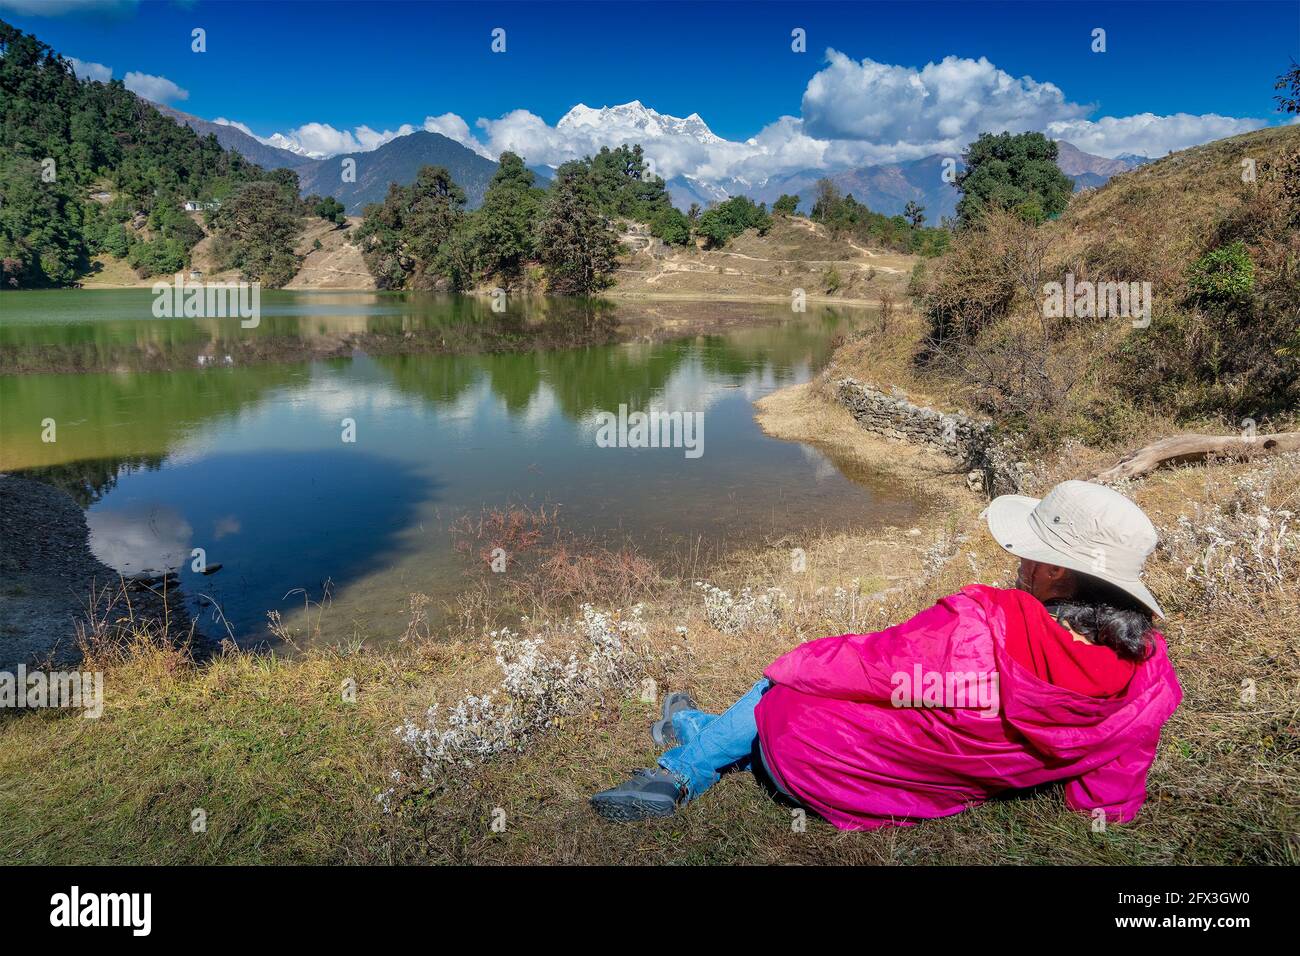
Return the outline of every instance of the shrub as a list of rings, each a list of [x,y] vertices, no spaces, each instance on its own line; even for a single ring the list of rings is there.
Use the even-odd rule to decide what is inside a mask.
[[[394,731],[415,758],[417,777],[409,785],[440,787],[458,779],[463,771],[503,753],[521,750],[530,739],[583,708],[589,708],[605,693],[623,694],[638,688],[654,657],[646,642],[640,604],[626,617],[602,612],[584,604],[580,618],[558,632],[525,638],[507,629],[490,632],[502,677],[496,688],[487,695],[467,695],[442,715],[435,703],[420,720],[408,719]],[[380,796],[382,803],[396,795],[395,787]],[[568,644],[568,649],[550,646],[560,642]]]
[[[786,216],[792,216],[796,214],[799,201],[798,195],[782,194],[774,204],[772,209],[773,213]]]
[[[762,204],[755,204],[749,197],[737,196],[710,208],[701,215],[696,227],[697,233],[705,238],[708,248],[722,247],[732,238],[739,235],[749,228],[755,228],[760,235],[766,235],[772,224],[772,219]]]
[[[170,274],[181,270],[185,263],[185,251],[175,239],[156,238],[148,242],[138,243],[131,247],[128,261],[141,277],[147,278],[152,276]]]
[[[669,245],[686,246],[690,239],[690,222],[684,214],[674,207],[669,206],[659,211],[653,218],[650,224],[650,233]]]
[[[1198,302],[1232,304],[1246,301],[1254,291],[1255,279],[1254,264],[1244,243],[1238,241],[1202,255],[1189,269],[1188,284],[1192,297]]]
[[[948,340],[969,341],[984,328],[1010,315],[1018,290],[1023,288],[1026,296],[1036,299],[1041,293],[1043,238],[1037,228],[1008,211],[993,209],[982,216],[978,225],[965,229],[956,236],[947,253],[928,273],[920,303],[928,319],[931,348],[936,348]]]
[[[1131,332],[1118,347],[1108,374],[1121,391],[1155,405],[1177,420],[1224,416],[1237,420],[1286,411],[1295,406],[1300,388],[1300,357],[1289,344],[1296,342],[1296,309],[1267,309],[1213,307],[1157,310],[1148,328]]]
[[[907,288],[907,296],[914,298],[919,298],[924,292],[926,288],[927,276],[925,262],[917,262],[912,271]]]

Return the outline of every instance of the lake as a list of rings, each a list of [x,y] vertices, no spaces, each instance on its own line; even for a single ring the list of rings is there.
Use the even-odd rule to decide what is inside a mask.
[[[847,476],[818,449],[765,436],[753,419],[753,400],[787,384],[808,380],[826,361],[836,341],[869,317],[863,310],[812,306],[797,316],[782,304],[660,302],[641,305],[538,300],[511,302],[498,314],[485,299],[429,294],[263,292],[260,326],[244,330],[237,319],[154,319],[149,290],[70,290],[0,294],[0,470],[42,478],[68,490],[85,507],[95,556],[125,575],[176,568],[196,619],[214,637],[224,633],[216,608],[240,642],[263,640],[270,609],[292,616],[329,589],[332,611],[322,619],[326,640],[394,641],[404,631],[409,593],[429,594],[437,620],[482,565],[454,546],[452,526],[459,518],[514,505],[555,508],[566,530],[612,546],[628,545],[674,570],[777,535],[906,520],[914,503],[867,475]],[[682,447],[604,447],[597,441],[602,412],[617,416],[622,405],[630,412],[682,412],[701,424],[698,458]],[[222,569],[208,577],[190,570],[195,548]]]

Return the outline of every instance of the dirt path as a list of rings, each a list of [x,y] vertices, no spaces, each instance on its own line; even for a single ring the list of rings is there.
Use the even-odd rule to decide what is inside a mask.
[[[296,252],[304,257],[299,273],[284,288],[290,290],[317,289],[352,290],[375,290],[376,284],[365,264],[360,249],[349,242],[349,235],[362,221],[361,217],[348,217],[348,229],[340,229],[333,224],[319,219],[307,220]],[[313,248],[318,241],[321,248]]]
[[[851,240],[832,238],[826,229],[801,217],[777,217],[766,236],[750,231],[734,239],[723,249],[671,248],[631,225],[623,237],[625,251],[612,297],[667,296],[703,299],[747,298],[756,301],[788,300],[797,289],[809,296],[840,302],[876,301],[886,294],[899,299],[917,257],[869,249]]]

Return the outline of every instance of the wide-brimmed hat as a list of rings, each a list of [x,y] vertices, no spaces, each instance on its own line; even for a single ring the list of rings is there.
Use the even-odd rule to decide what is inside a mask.
[[[1148,517],[1134,502],[1109,487],[1089,482],[1073,480],[1058,484],[1041,499],[1018,495],[1004,495],[994,499],[984,513],[990,532],[1001,547],[1018,557],[1070,569],[1104,581],[1135,598],[1159,617],[1165,617],[1159,604],[1139,578],[1145,561],[1158,542],[1157,532]]]

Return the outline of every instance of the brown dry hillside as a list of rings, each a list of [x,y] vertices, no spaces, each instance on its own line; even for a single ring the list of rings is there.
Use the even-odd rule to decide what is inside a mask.
[[[361,224],[361,217],[348,217],[348,228],[342,229],[333,224],[318,218],[304,219],[304,227],[295,251],[304,258],[298,273],[284,288],[293,290],[306,289],[375,289],[376,285],[363,259],[359,248],[348,241],[351,231]],[[322,244],[319,249],[312,248],[317,240]]]
[[[1111,179],[1104,187],[1077,195],[1064,215],[1052,226],[1053,258],[1063,262],[1082,261],[1126,267],[1114,271],[1146,275],[1166,288],[1174,283],[1176,275],[1199,254],[1226,215],[1250,204],[1259,193],[1259,183],[1272,174],[1269,167],[1290,151],[1300,147],[1300,125],[1264,129],[1190,148]],[[1253,160],[1257,179],[1253,182],[1242,181],[1244,160]]]
[[[344,230],[315,216],[302,218],[295,253],[303,257],[299,271],[285,287],[292,290],[323,289],[374,290],[375,283],[361,256],[360,250],[348,241],[351,230],[361,223],[361,217],[349,217],[348,228]],[[91,271],[81,279],[82,285],[89,288],[150,287],[154,282],[171,277],[155,276],[142,278],[123,260],[107,254],[95,256]],[[240,279],[239,270],[219,268],[215,235],[209,234],[195,245],[191,253],[191,264],[206,282],[234,282]],[[206,226],[200,214],[194,213],[190,218],[206,230]],[[138,238],[149,239],[147,229],[135,229]],[[320,241],[321,249],[313,248],[316,239]]]
[[[811,297],[846,299],[876,299],[886,292],[899,297],[917,257],[869,249],[848,240],[833,240],[824,226],[800,217],[777,217],[766,237],[750,229],[721,249],[673,248],[650,236],[644,224],[626,224],[621,238],[627,251],[616,277],[615,294],[622,296],[741,297],[790,297],[793,289],[802,288]]]

